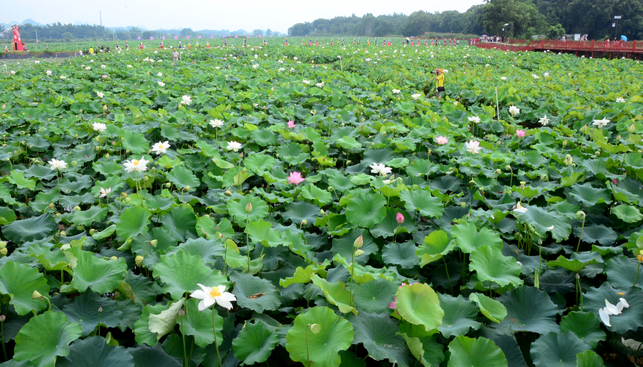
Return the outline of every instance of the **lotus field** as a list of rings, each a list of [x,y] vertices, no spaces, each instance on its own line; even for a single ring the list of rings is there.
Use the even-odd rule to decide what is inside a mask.
[[[179,367],[184,366],[446,366],[450,367],[555,366],[626,366],[643,362],[643,274],[638,275],[643,257],[643,114],[642,67],[636,60],[579,58],[549,53],[509,53],[467,47],[395,46],[269,46],[263,48],[217,47],[182,52],[180,61],[171,62],[171,50],[135,50],[67,59],[13,63],[0,72],[0,296],[1,366]],[[444,68],[446,95],[436,99],[433,69]]]

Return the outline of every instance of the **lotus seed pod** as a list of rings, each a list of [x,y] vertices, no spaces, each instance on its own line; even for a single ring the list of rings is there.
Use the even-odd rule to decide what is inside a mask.
[[[130,154],[130,150],[126,150],[125,152],[126,154]]]
[[[320,214],[321,216],[325,216],[325,211],[322,209],[320,209]]]
[[[6,248],[7,242],[5,241],[0,241],[0,249]]]
[[[79,211],[82,209],[78,206],[76,206],[72,209],[75,211]]]
[[[466,203],[465,202],[461,202],[460,204],[462,208],[465,208],[466,207]]]
[[[248,203],[245,208],[246,213],[248,213],[252,212],[253,208],[251,202],[248,202]]]
[[[60,234],[60,236],[65,237],[66,236],[66,232],[65,231],[61,231]]]
[[[506,171],[511,171],[512,169],[510,165],[506,165],[505,168]]]
[[[61,215],[61,213],[56,213],[55,215],[58,219]]]
[[[576,214],[577,221],[578,220],[584,220],[586,216],[585,212],[581,211],[578,211]]]
[[[186,192],[190,190],[191,188],[189,185],[185,187],[184,190]]]
[[[143,263],[144,257],[140,255],[139,255],[135,257],[135,262],[137,266],[141,267],[142,263]]]
[[[60,250],[62,251],[66,251],[71,249],[71,246],[69,244],[65,244],[61,246]]]
[[[53,210],[55,209],[55,205],[52,203],[50,203],[49,206],[50,209]]]
[[[72,167],[74,167],[79,163],[76,161],[72,161],[71,163]]]
[[[357,257],[363,255],[365,252],[363,250],[359,249],[355,251],[355,256]]]
[[[318,324],[310,324],[310,329],[313,334],[318,334],[321,330],[321,326]]]
[[[567,154],[564,160],[564,162],[566,166],[570,166],[573,162],[573,157],[571,155]]]
[[[232,193],[230,190],[226,190],[224,193],[224,194],[229,196],[233,194]]]
[[[308,223],[306,219],[303,219],[301,222],[301,226],[306,226]]]
[[[165,187],[168,188],[170,188],[172,184],[170,183],[172,182],[167,182],[166,184],[165,182]]]
[[[151,241],[150,240],[150,245],[155,248],[157,246],[158,242],[158,241],[159,240],[155,239]]]
[[[128,197],[126,198],[125,199],[125,203],[130,203],[131,201],[132,200]]]
[[[96,230],[92,228],[93,229],[90,229],[89,233],[90,235],[94,235],[97,231]]]
[[[548,175],[546,174],[542,174],[541,176],[540,174],[540,179],[543,181],[548,181]]]
[[[495,174],[500,174],[502,171],[500,169],[496,169],[495,172]]]
[[[583,133],[586,133],[588,129],[588,125],[586,124],[579,130]]]
[[[7,248],[4,248],[0,249],[0,258],[1,258],[7,255],[8,254],[8,250]]]

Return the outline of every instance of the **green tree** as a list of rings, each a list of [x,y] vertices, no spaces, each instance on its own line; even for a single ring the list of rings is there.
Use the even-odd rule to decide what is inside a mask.
[[[416,11],[410,15],[406,24],[402,30],[402,34],[405,36],[414,36],[421,35],[431,30],[431,18],[426,12],[422,11]]]
[[[557,39],[562,36],[565,35],[565,30],[560,23],[554,26],[550,26],[547,32],[547,38],[550,39]]]
[[[533,28],[538,32],[544,31],[547,26],[545,18],[538,10],[535,4],[528,0],[487,0],[483,7],[481,22],[486,32],[493,35],[503,35],[509,37],[516,37],[525,36],[529,28]]]
[[[272,33],[271,29],[267,29],[265,33],[266,38],[267,37],[271,37],[273,32]]]
[[[394,34],[394,28],[393,23],[387,20],[381,20],[383,21],[379,21],[377,26],[374,31],[374,35],[378,37],[380,37]]]
[[[253,29],[252,35],[255,36],[262,35],[264,33],[263,30],[259,29],[255,29],[254,31]]]

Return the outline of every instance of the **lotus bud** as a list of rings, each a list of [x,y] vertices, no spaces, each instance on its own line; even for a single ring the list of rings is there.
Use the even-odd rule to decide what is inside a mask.
[[[513,191],[511,189],[507,189],[505,192],[506,194],[511,195]]]
[[[563,140],[562,144],[564,148],[565,146],[566,148],[566,146],[568,142],[567,140]]]
[[[325,216],[325,211],[322,209],[320,209],[320,214],[321,216]]]
[[[301,226],[306,226],[308,223],[306,219],[303,219],[301,222]]]
[[[547,174],[542,174],[541,176],[540,174],[540,179],[543,181],[548,181],[548,179],[549,179]]]
[[[56,213],[55,215],[58,219],[61,215],[61,213]]]
[[[571,155],[567,154],[564,160],[564,162],[566,166],[570,166],[573,162],[573,159]]]
[[[55,209],[55,205],[52,203],[50,203],[49,206],[50,209],[53,210]]]
[[[60,234],[60,236],[65,237],[66,236],[66,232],[65,231],[61,231]]]
[[[230,190],[226,190],[224,193],[224,194],[229,196],[233,194],[232,193]]]
[[[314,334],[318,334],[321,330],[321,326],[318,324],[310,324],[309,326],[312,333]]]
[[[4,315],[0,315],[0,323],[2,323],[6,320],[6,316]]]
[[[131,201],[132,200],[128,197],[126,197],[124,201],[126,202],[124,203],[130,203]]]
[[[510,165],[506,165],[505,168],[506,171],[511,171],[512,169]]]
[[[358,236],[354,242],[353,246],[357,249],[361,248],[363,245],[363,235]]]
[[[126,154],[130,154],[130,150],[129,149],[125,151]]]
[[[71,249],[71,246],[69,244],[65,244],[61,246],[60,250],[62,251],[66,251]]]
[[[363,250],[359,249],[357,249],[355,253],[356,258],[357,257],[363,255],[365,252]]]
[[[405,220],[405,219],[402,213],[398,212],[396,215],[396,220],[398,224],[403,224]]]
[[[167,182],[166,184],[165,182],[165,187],[168,188],[170,188],[172,184],[170,183],[172,182]]]
[[[102,313],[103,311],[103,310],[102,306],[99,306],[98,311],[98,313]]]
[[[155,248],[156,248],[158,244],[158,240],[157,239],[153,239],[155,240],[150,241],[150,246],[154,247]]]
[[[538,238],[538,244],[541,245],[542,245],[543,242],[541,238]]]
[[[32,299],[39,299],[37,298],[43,299],[44,297],[36,290],[34,290],[32,294]]]
[[[576,273],[575,275],[576,279],[580,279],[580,277],[579,273]]]
[[[136,265],[140,267],[142,265],[144,258],[143,256],[139,255],[135,257],[135,261]]]
[[[252,212],[253,208],[251,202],[248,202],[248,203],[245,208],[246,213],[248,213]]]
[[[8,254],[8,250],[7,248],[4,248],[0,249],[0,258],[1,258],[7,255]]]
[[[581,211],[578,211],[576,214],[577,221],[578,220],[584,220],[586,216],[585,212]]]
[[[628,131],[631,133],[634,133],[635,131],[635,125],[634,123],[632,124],[628,127]]]
[[[5,241],[0,241],[0,249],[2,249],[6,248],[7,242]]]
[[[97,231],[96,230],[92,228],[93,229],[90,229],[89,233],[90,235],[94,235]]]
[[[190,190],[191,188],[189,185],[185,187],[184,188],[185,193],[186,192]]]
[[[586,123],[580,130],[580,132],[585,133],[587,133],[588,127],[588,126]]]
[[[76,161],[72,161],[71,163],[72,167],[74,167],[79,163]]]
[[[73,211],[79,211],[82,209],[78,206],[75,206],[73,209]]]
[[[102,109],[104,110],[102,111],[106,111],[107,110],[107,106],[105,104]]]
[[[108,154],[107,152],[105,155],[106,158],[109,158],[110,156],[109,152]]]
[[[118,257],[114,256],[110,257],[110,260],[115,261],[119,260],[118,259]]]

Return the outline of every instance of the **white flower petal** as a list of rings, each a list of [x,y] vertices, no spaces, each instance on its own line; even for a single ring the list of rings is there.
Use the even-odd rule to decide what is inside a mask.
[[[216,300],[217,304],[229,310],[233,307],[231,303],[221,297],[217,297]]]
[[[609,315],[607,311],[603,308],[602,308],[600,309],[599,310],[599,316],[601,320],[606,326],[611,327]]]

